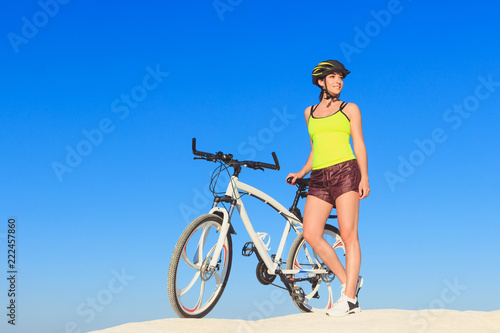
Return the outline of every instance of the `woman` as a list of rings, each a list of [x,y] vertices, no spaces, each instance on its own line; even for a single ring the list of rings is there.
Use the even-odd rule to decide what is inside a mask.
[[[305,117],[311,141],[311,152],[306,163],[300,172],[288,174],[287,178],[292,177],[292,185],[296,179],[302,178],[311,171],[309,189],[304,211],[303,228],[303,237],[342,283],[341,296],[327,314],[331,316],[340,316],[360,312],[357,296],[364,280],[359,275],[361,254],[357,231],[360,199],[366,198],[370,192],[367,167],[367,155],[363,137],[360,110],[356,104],[341,102],[339,96],[343,87],[343,79],[350,73],[343,64],[335,60],[328,60],[318,64],[312,73],[313,83],[321,88],[319,104],[306,108]],[[323,238],[324,227],[332,209],[336,207],[340,233],[345,246],[346,259],[344,268],[333,249]],[[353,140],[354,155],[349,142],[349,135]]]

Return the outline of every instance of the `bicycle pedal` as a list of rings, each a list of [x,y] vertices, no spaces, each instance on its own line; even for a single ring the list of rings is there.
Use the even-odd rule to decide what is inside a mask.
[[[249,257],[250,256],[256,251],[256,249],[253,242],[246,242],[242,250],[242,255],[245,256]]]
[[[300,302],[304,302],[305,298],[305,294],[302,288],[297,286],[294,286],[292,290],[292,297],[295,301]]]

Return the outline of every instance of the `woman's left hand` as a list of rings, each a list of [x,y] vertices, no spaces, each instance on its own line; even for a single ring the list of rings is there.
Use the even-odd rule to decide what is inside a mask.
[[[369,180],[361,179],[359,186],[359,198],[360,200],[369,196],[370,190],[370,189],[368,181]]]

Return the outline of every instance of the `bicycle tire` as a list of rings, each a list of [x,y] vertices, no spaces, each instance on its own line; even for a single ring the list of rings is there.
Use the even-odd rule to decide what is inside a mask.
[[[177,315],[182,318],[201,318],[208,314],[218,302],[225,288],[231,268],[232,260],[232,241],[229,231],[224,241],[218,264],[213,272],[208,272],[206,268],[212,257],[219,235],[219,231],[223,220],[216,214],[207,214],[199,217],[191,222],[181,235],[174,249],[169,267],[167,285],[170,304]]]
[[[318,275],[307,273],[299,273],[294,275],[290,284],[292,288],[302,288],[305,296],[305,302],[292,296],[292,300],[298,309],[302,312],[323,312],[332,307],[335,301],[333,297],[332,287],[335,276],[322,261],[305,241],[301,232],[296,238],[291,247],[288,255],[286,269],[301,269],[324,268],[330,273]],[[342,263],[345,253],[345,248],[338,229],[336,227],[326,224],[324,231],[324,237],[334,249]],[[318,300],[326,294],[327,298],[327,303]],[[338,284],[340,288],[340,282]]]

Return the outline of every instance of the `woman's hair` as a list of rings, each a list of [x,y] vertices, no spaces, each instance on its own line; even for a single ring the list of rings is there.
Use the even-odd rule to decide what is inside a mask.
[[[323,98],[324,92],[322,89],[319,95],[319,101],[321,102]]]

